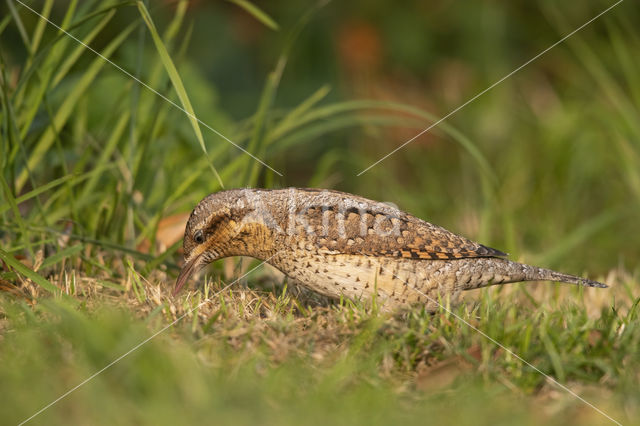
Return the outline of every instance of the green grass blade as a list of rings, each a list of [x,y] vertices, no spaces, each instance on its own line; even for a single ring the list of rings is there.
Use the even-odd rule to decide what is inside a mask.
[[[0,21],[0,35],[2,35],[2,34],[11,21],[12,20],[12,16],[10,15],[6,15],[5,18]]]
[[[182,240],[177,240],[172,246],[168,247],[165,251],[149,262],[145,266],[143,270],[143,276],[148,274],[160,265],[166,262],[170,257],[176,253],[178,249],[182,246]]]
[[[81,27],[94,18],[131,3],[132,2],[125,2],[114,5],[107,8],[90,13],[80,19],[69,26],[69,22],[72,17],[72,10],[75,6],[75,0],[71,5],[60,26],[53,24],[59,29],[57,37],[48,42],[46,46],[41,49],[36,54],[33,60],[28,61],[28,65],[23,72],[15,90],[15,105],[22,105],[22,98],[31,78],[35,73],[41,81],[40,74],[43,69],[52,70],[56,68],[59,54],[66,49],[66,45],[73,40],[67,33]],[[87,49],[84,45],[82,49]],[[56,50],[52,54],[51,50]],[[88,2],[83,4],[90,4]]]
[[[308,112],[319,102],[327,96],[330,91],[330,87],[328,85],[324,85],[287,114],[283,119],[278,122],[278,129],[284,129],[291,128],[296,123],[299,118]]]
[[[411,106],[393,102],[370,100],[359,100],[332,104],[312,109],[306,113],[301,115],[295,120],[281,120],[269,134],[274,140],[283,137],[298,128],[318,121],[327,122],[326,126],[335,129],[341,128],[351,125],[358,125],[355,121],[347,125],[347,120],[343,115],[356,112],[365,112],[369,110],[384,110],[420,118],[428,123],[437,121],[437,117],[427,112]],[[443,121],[439,126],[440,130],[451,137],[454,141],[461,145],[475,161],[481,173],[494,187],[499,182],[488,160],[471,140],[449,123]],[[377,117],[375,122],[379,125],[394,125],[393,119],[386,120],[382,117]],[[291,144],[293,140],[299,140],[299,136],[287,136],[285,145]],[[336,119],[336,115],[343,124],[339,126],[328,122]],[[318,135],[322,133],[316,125],[314,132]],[[402,123],[402,119],[396,119],[395,125]],[[364,119],[361,123],[375,124]]]
[[[66,29],[69,25],[75,13],[77,6],[77,4],[79,0],[71,0],[67,6],[66,9],[65,15],[62,20],[60,27],[64,29]]]
[[[42,263],[41,268],[45,268],[54,265],[63,260],[74,255],[79,252],[85,247],[81,244],[77,244],[72,246],[71,246],[59,251],[53,255],[46,258]]]
[[[5,198],[13,213],[14,218],[17,223],[23,238],[27,245],[27,248],[32,258],[34,255],[31,245],[29,242],[29,237],[26,224],[18,208],[18,206],[9,186],[3,174],[0,173],[0,182],[2,185],[3,192],[5,193]]]
[[[19,204],[25,201],[29,200],[46,191],[59,185],[63,184],[74,177],[71,175],[67,175],[49,182],[46,184],[26,193],[19,197],[15,199],[16,203]],[[0,206],[0,215],[11,208],[9,205]]]
[[[24,265],[4,250],[0,249],[0,258],[8,265],[14,269],[20,274],[29,279],[45,290],[55,295],[60,294],[65,300],[69,301],[75,305],[77,305],[79,301],[61,292],[61,290],[39,274]]]
[[[391,117],[387,114],[363,113],[359,114],[346,114],[343,116],[333,118],[327,121],[320,121],[304,127],[279,140],[277,145],[277,149],[282,150],[289,148],[293,145],[301,142],[319,138],[320,136],[346,128],[366,125],[383,126],[400,126],[418,129],[422,129],[422,121],[405,117]]]
[[[6,2],[8,7],[13,18],[15,24],[18,29],[20,36],[30,56],[34,53],[31,50],[31,42],[28,35],[21,18],[19,14],[14,5],[14,1],[8,0]]]
[[[601,56],[585,40],[582,36],[576,36],[567,40],[567,44],[571,47],[575,54],[584,65],[585,70],[591,74],[596,83],[606,95],[607,99],[618,109],[630,131],[635,134],[640,134],[640,124],[637,119],[637,111],[621,86],[616,76],[612,75],[605,65]],[[558,27],[565,29],[569,27],[563,14],[555,7],[549,6],[549,14],[555,19]]]
[[[86,91],[107,62],[103,58],[109,58],[114,51],[125,41],[135,25],[130,25],[109,43],[101,53],[102,57],[97,57],[85,71],[81,78],[68,95],[63,103],[58,109],[54,120],[41,137],[34,148],[31,151],[31,155],[27,163],[27,168],[21,171],[16,180],[16,186],[19,192],[26,182],[28,175],[28,170],[35,170],[41,162],[51,146],[55,139],[54,129],[62,129],[69,118],[78,101]]]
[[[273,104],[280,78],[280,74],[275,71],[270,73],[261,96],[258,109],[256,115],[252,138],[248,150],[250,152],[260,152],[260,156],[264,155],[267,121],[268,112]],[[252,185],[257,182],[261,164],[255,161],[248,170],[245,180],[246,184]],[[262,146],[261,150],[258,149]]]
[[[279,30],[279,25],[267,14],[251,2],[247,0],[227,0],[233,3],[242,8],[260,22],[269,28],[275,31]]]
[[[40,13],[42,16],[39,20],[33,35],[31,49],[32,52],[37,52],[43,34],[49,17],[52,9],[53,4],[53,0],[46,0]]]
[[[112,132],[101,151],[96,163],[96,166],[102,168],[106,166],[117,145],[118,141],[121,139],[130,117],[128,111],[122,113],[120,117],[114,126]],[[83,196],[86,196],[92,192],[97,184],[100,175],[94,174],[89,180],[83,189]]]
[[[272,72],[268,75],[266,83],[262,93],[255,119],[253,135],[250,144],[250,152],[254,152],[260,147],[260,152],[262,156],[266,152],[267,146],[272,139],[268,134],[269,129],[267,129],[268,119],[268,115],[274,102],[281,79],[291,51],[296,40],[313,15],[324,5],[316,3],[316,6],[308,10],[297,22],[287,36],[281,53]],[[257,181],[259,170],[259,164],[254,164],[249,173],[246,182],[251,184]]]
[[[55,179],[28,192],[15,199],[16,203],[20,204],[33,198],[49,190],[69,182],[71,185],[75,185],[92,176],[98,175],[111,168],[116,166],[112,164],[108,164],[104,166],[96,168],[83,174],[70,174],[57,179]],[[0,215],[10,209],[9,205],[0,206]],[[51,197],[57,197],[56,195]]]
[[[83,45],[89,45],[102,30],[113,17],[117,10],[114,8],[107,13],[92,29],[87,36],[82,39],[81,38],[82,44],[78,44],[71,54],[69,54],[61,65],[57,69],[58,71],[52,80],[51,87],[56,87],[60,82],[68,73],[71,68],[76,64],[80,56],[86,51],[86,47]]]
[[[171,81],[184,110],[187,114],[197,139],[204,153],[208,157],[207,151],[203,136],[200,129],[199,123],[192,106],[181,78],[145,6],[143,2],[138,1],[137,5],[141,15],[151,34],[155,45],[167,73]],[[210,167],[221,187],[225,187],[217,170],[213,164],[209,161]]]
[[[188,189],[193,187],[194,183],[199,177],[204,168],[206,168],[206,164],[204,165],[194,165],[191,173],[190,173],[181,181],[179,186],[168,195],[163,202],[161,207],[158,211],[142,230],[139,235],[139,241],[141,241],[145,238],[149,238],[153,243],[155,240],[155,232],[160,221],[164,213],[168,207],[185,193]],[[245,161],[247,160],[241,157],[237,157]]]

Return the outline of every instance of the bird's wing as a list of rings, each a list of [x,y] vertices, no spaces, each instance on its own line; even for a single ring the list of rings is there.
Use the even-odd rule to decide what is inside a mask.
[[[304,217],[307,222],[302,224],[311,232],[313,241],[321,249],[330,253],[336,253],[409,258],[414,259],[452,259],[476,257],[502,257],[507,255],[498,250],[477,243],[455,234],[441,227],[437,226],[382,203],[361,199],[368,202],[354,207],[338,209],[330,206],[313,206],[306,209]]]

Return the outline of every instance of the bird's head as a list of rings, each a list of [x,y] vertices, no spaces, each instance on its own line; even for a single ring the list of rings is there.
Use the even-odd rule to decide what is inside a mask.
[[[194,272],[211,262],[224,257],[240,255],[258,257],[258,251],[265,251],[265,237],[269,232],[263,219],[266,209],[260,199],[253,190],[230,190],[212,194],[203,199],[193,210],[186,225],[183,244],[185,263],[178,277],[173,294],[177,294]]]

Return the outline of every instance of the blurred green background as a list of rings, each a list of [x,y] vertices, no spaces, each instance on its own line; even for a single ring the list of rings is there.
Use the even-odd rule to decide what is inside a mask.
[[[316,3],[274,1],[258,5],[275,21],[276,30],[232,2],[192,2],[182,9],[176,1],[150,2],[148,9],[176,66],[198,118],[266,162],[284,176],[274,174],[201,125],[205,144],[226,188],[249,186],[314,186],[335,188],[394,203],[414,214],[525,259],[579,273],[603,274],[618,266],[634,269],[639,252],[640,162],[638,104],[640,97],[637,21],[638,11],[631,2],[623,3],[361,176],[357,174],[429,125],[503,77],[612,4],[598,1],[567,5],[551,1],[469,2],[462,5],[447,1],[394,3],[385,1],[332,2],[320,7]],[[50,203],[55,212],[21,205],[29,222],[55,227],[55,220],[73,218],[79,233],[120,243],[150,237],[159,218],[188,210],[205,195],[221,188],[205,159],[188,117],[111,65],[99,65],[95,55],[83,49],[15,2],[13,12],[4,4],[1,39],[4,80],[3,173],[14,196],[66,175],[110,168],[92,176],[89,192],[85,180],[49,202],[45,191],[36,204]],[[108,6],[112,3],[72,2],[75,22],[101,9],[106,10],[71,30],[98,51],[112,47],[111,60],[181,106],[161,59],[135,5]],[[50,20],[61,23],[70,9],[70,2],[51,2]],[[50,78],[74,50],[78,56],[54,85]],[[51,118],[72,95],[67,117],[50,126]],[[24,46],[39,25],[42,39],[34,53]],[[85,88],[75,92],[90,66],[100,66]],[[41,157],[26,165],[52,126]],[[17,122],[14,137],[6,119],[11,113]],[[40,13],[48,2],[30,2]],[[116,46],[111,43],[125,31],[131,31]],[[22,24],[16,27],[12,13],[19,16]],[[34,57],[42,67],[32,67]]]
[[[549,0],[486,2],[356,0],[348,2],[282,1],[24,1],[78,39],[74,40],[15,0],[0,3],[0,239],[2,304],[0,308],[0,386],[11,401],[0,412],[5,419],[20,421],[176,316],[175,306],[166,297],[152,310],[152,286],[168,288],[176,275],[184,216],[205,195],[224,188],[308,186],[337,189],[393,203],[419,217],[511,254],[511,258],[615,283],[630,311],[620,315],[620,299],[603,292],[610,303],[595,320],[581,292],[554,298],[554,305],[499,304],[488,296],[460,316],[483,319],[479,326],[555,377],[611,405],[609,390],[619,395],[618,415],[633,418],[638,406],[637,300],[640,240],[640,9],[626,0],[370,170],[363,170],[614,4],[598,0],[570,3]],[[233,293],[230,312],[201,324],[197,316],[170,338],[159,340],[137,355],[135,368],[157,367],[128,377],[130,364],[95,381],[95,386],[62,404],[40,422],[63,422],[68,409],[78,422],[115,423],[121,406],[125,424],[209,421],[214,411],[222,421],[259,424],[265,415],[294,425],[307,420],[363,422],[363,410],[380,423],[434,418],[475,424],[480,418],[510,424],[515,418],[533,424],[553,418],[559,425],[574,419],[605,421],[576,400],[550,397],[543,377],[500,353],[495,345],[448,317],[418,317],[394,331],[358,310],[326,314],[330,321],[341,314],[336,359],[319,361],[296,340],[297,357],[279,359],[271,342],[253,345],[263,326],[276,334],[275,342],[302,331],[299,307],[276,311],[274,321],[248,316]],[[425,398],[412,394],[421,359],[466,359],[480,345],[482,356],[462,385]],[[217,131],[270,166],[270,170],[208,128]],[[180,397],[191,414],[185,418],[171,402]],[[547,397],[555,401],[550,415],[537,412]],[[235,327],[252,330],[239,344]],[[78,306],[60,295],[60,288],[82,303]],[[255,393],[254,410],[242,410]],[[191,111],[202,121],[199,125],[182,110]],[[379,373],[389,362],[395,374]],[[183,313],[194,299],[179,302]],[[23,294],[12,298],[18,283]],[[325,318],[308,313],[311,322]],[[166,236],[173,223],[179,231]]]

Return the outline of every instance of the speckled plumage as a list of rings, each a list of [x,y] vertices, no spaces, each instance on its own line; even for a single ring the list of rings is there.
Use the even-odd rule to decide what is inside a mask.
[[[219,258],[231,256],[251,256],[268,262],[287,275],[313,290],[332,297],[371,298],[375,296],[378,304],[387,309],[420,304],[433,311],[441,299],[455,300],[461,291],[502,283],[538,280],[558,281],[597,287],[607,287],[600,283],[582,278],[507,260],[504,253],[471,241],[413,216],[387,204],[336,191],[291,188],[282,190],[240,189],[214,193],[203,199],[193,211],[185,229],[184,248],[186,263],[176,285],[177,293],[194,269]]]

